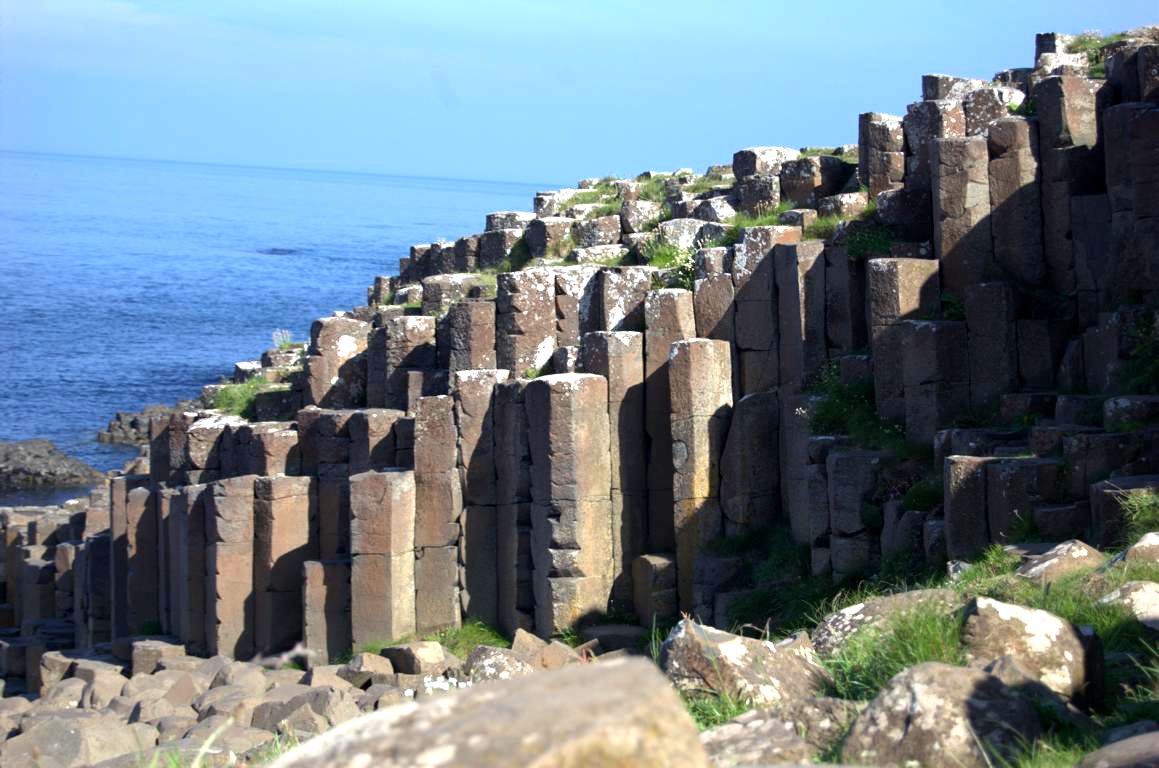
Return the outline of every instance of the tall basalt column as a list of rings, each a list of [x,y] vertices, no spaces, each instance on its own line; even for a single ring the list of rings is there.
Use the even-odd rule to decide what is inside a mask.
[[[1078,76],[1062,75],[1043,79],[1036,84],[1034,94],[1037,112],[1042,179],[1041,183],[1044,251],[1050,288],[1060,292],[1076,291],[1077,283],[1072,239],[1071,198],[1089,188],[1098,189],[1103,172],[1101,147],[1097,147],[1098,137],[1097,103],[1102,84]]]
[[[988,136],[989,167],[988,171],[991,215],[990,225],[996,264],[1010,277],[1027,286],[1039,285],[1046,277],[1046,265],[1043,253],[1041,196],[1038,154],[1038,133],[1036,121],[1021,117],[1001,118],[990,125]]]
[[[701,550],[723,531],[720,501],[720,462],[731,418],[732,401],[730,348],[726,342],[702,339],[674,342],[671,348],[669,370],[671,405],[672,452],[674,473],[674,519],[679,600],[681,610],[711,616],[712,606],[694,593],[695,569]]]
[[[156,488],[155,495],[157,526],[157,545],[156,549],[158,584],[158,601],[159,621],[162,633],[175,635],[178,624],[177,612],[175,608],[174,589],[176,585],[175,568],[176,549],[171,525],[175,512],[184,502],[183,494],[180,488]]]
[[[977,412],[989,412],[996,408],[1002,394],[1014,391],[1018,385],[1018,352],[1015,296],[1008,283],[991,282],[972,285],[965,293],[965,309],[968,334],[970,405]]]
[[[111,630],[113,637],[124,637],[134,633],[131,627],[130,604],[131,591],[130,584],[130,564],[133,548],[130,542],[130,518],[139,519],[143,510],[137,509],[130,513],[130,493],[135,490],[144,490],[146,495],[149,478],[144,475],[124,475],[110,480],[110,576],[110,610]],[[133,500],[135,507],[143,506],[143,502],[139,494]],[[8,581],[18,588],[19,578]],[[18,609],[17,618],[22,618]]]
[[[585,372],[604,376],[608,383],[609,448],[610,456],[614,573],[613,597],[627,605],[632,601],[631,570],[633,559],[645,553],[648,543],[648,506],[645,421],[644,334],[627,332],[594,332],[583,337],[583,368]]]
[[[607,380],[594,374],[561,374],[542,377],[527,384],[525,396],[530,440],[531,459],[533,584],[535,595],[535,631],[542,637],[556,636],[585,618],[607,611],[615,567],[612,542],[611,485]]]
[[[172,597],[177,615],[176,634],[190,653],[203,654],[207,652],[206,618],[206,569],[207,535],[206,508],[211,491],[208,485],[188,485],[181,489],[182,500],[171,508],[170,531],[174,540],[174,567],[176,578]]]
[[[454,375],[454,409],[458,435],[458,464],[463,487],[464,520],[461,552],[463,573],[461,598],[464,613],[492,625],[498,623],[497,548],[496,508],[498,503],[496,472],[494,410],[495,386],[507,380],[507,370],[482,370],[460,371]]]
[[[538,372],[549,362],[556,346],[555,272],[546,268],[533,268],[511,273],[500,273],[497,283],[496,318],[496,357],[498,367],[523,375],[529,371]]]
[[[780,349],[780,382],[782,393],[797,393],[821,372],[827,358],[825,310],[826,306],[824,243],[818,239],[795,244],[778,245],[774,252],[778,301],[778,318]]]
[[[986,138],[976,137],[936,139],[932,142],[930,159],[934,207],[934,252],[941,265],[943,289],[960,298],[968,286],[996,276],[990,222],[989,164]]]
[[[748,394],[736,403],[721,460],[721,496],[725,535],[735,536],[763,527],[780,517],[780,453],[779,449],[780,403],[778,393],[770,391]]]
[[[421,633],[461,625],[459,586],[458,553],[463,505],[462,485],[458,469],[458,433],[455,421],[453,397],[444,395],[424,397],[419,400],[415,413],[414,468],[415,500],[414,542],[415,556],[415,589],[420,596],[416,608],[416,629]]]
[[[126,504],[127,522],[126,534],[128,561],[128,601],[127,606],[128,626],[130,634],[139,634],[159,625],[160,613],[160,594],[158,560],[159,549],[157,495],[150,487],[139,487],[129,491]]]
[[[351,616],[352,636],[355,647],[401,638],[416,632],[415,549],[415,485],[413,472],[404,470],[389,470],[382,472],[367,472],[351,477]]]
[[[534,628],[534,612],[535,602],[532,581],[531,548],[531,502],[530,479],[531,462],[524,394],[529,380],[517,379],[496,384],[494,399],[495,456],[497,497],[496,536],[498,627],[507,635],[519,628],[529,631]]]
[[[259,477],[255,484],[255,561],[254,566],[255,622],[255,650],[264,655],[288,650],[301,636],[303,616],[302,571],[304,561],[318,558],[319,551],[316,512],[316,481],[313,477]]]
[[[873,359],[874,387],[877,412],[884,418],[900,422],[905,416],[905,404],[903,371],[905,328],[899,321],[930,316],[940,306],[940,285],[937,261],[924,259],[890,259],[871,259],[867,266],[867,307]]]
[[[254,484],[257,476],[248,475],[214,482],[210,485],[206,500],[206,631],[207,651],[211,654],[223,654],[238,659],[248,659],[254,655]]]
[[[669,353],[672,343],[695,336],[696,328],[692,292],[676,289],[649,291],[645,301],[645,401],[646,427],[649,440],[648,464],[649,520],[650,549],[654,551],[672,551],[675,546],[675,534],[670,511],[673,507],[672,484],[673,480],[670,390],[668,368]]]
[[[302,641],[307,649],[314,652],[321,664],[328,664],[352,649],[351,614],[351,563],[347,560],[328,560],[324,561],[306,561],[303,565]]]
[[[779,382],[779,355],[778,306],[775,279],[774,250],[777,245],[797,243],[802,233],[799,227],[776,226],[745,227],[741,240],[735,246],[730,269],[735,290],[735,340],[738,351],[734,359],[734,381],[740,384],[734,388],[734,395],[765,391],[777,386]],[[738,361],[740,370],[735,370]]]

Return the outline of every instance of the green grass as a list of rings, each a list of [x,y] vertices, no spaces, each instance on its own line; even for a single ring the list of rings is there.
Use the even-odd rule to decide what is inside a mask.
[[[644,245],[641,254],[646,264],[659,268],[673,270],[676,274],[678,285],[688,290],[693,290],[695,278],[695,269],[691,253],[659,238],[655,238]]]
[[[807,239],[815,239],[830,240],[836,233],[839,225],[843,220],[837,216],[823,216],[816,219],[804,229],[804,237]]]
[[[581,190],[567,200],[563,206],[570,207],[574,205],[597,203],[603,203],[610,197],[618,197],[618,190],[607,180],[601,180],[596,186],[590,189]]]
[[[1132,544],[1148,532],[1159,531],[1159,491],[1152,489],[1136,489],[1118,492],[1118,500],[1125,518],[1127,543]]]
[[[704,695],[698,696],[682,693],[681,696],[686,708],[699,730],[703,731],[723,724],[753,708],[749,702],[735,699],[725,694]]]
[[[592,213],[592,217],[600,217],[612,215],[619,215],[622,207],[622,202],[618,198],[601,203]]]
[[[906,444],[903,426],[883,420],[876,412],[873,386],[871,382],[845,383],[841,381],[837,364],[831,364],[823,372],[820,378],[811,391],[822,396],[813,411],[810,421],[810,429],[813,435],[846,435],[859,447],[876,450],[889,450],[900,456],[912,454],[917,449]]]
[[[637,195],[639,199],[653,202],[662,203],[666,202],[667,198],[667,187],[666,182],[669,177],[665,175],[660,175],[641,181],[637,189]]]
[[[417,636],[409,635],[398,639],[368,642],[355,647],[351,652],[339,656],[334,663],[341,664],[349,662],[354,654],[359,653],[379,654],[386,647],[406,644],[417,640],[438,642],[462,661],[478,644],[504,648],[510,648],[510,641],[494,628],[477,620],[471,620],[456,628],[450,628]]]
[[[966,663],[965,651],[960,641],[961,619],[957,612],[947,613],[944,608],[931,606],[915,608],[892,617],[883,627],[862,629],[849,638],[834,655],[823,662],[834,677],[834,695],[840,698],[854,700],[869,700],[876,696],[894,675],[919,663],[934,661],[960,666]]]
[[[873,219],[876,209],[875,203],[871,199],[869,208],[857,219],[848,223],[844,231],[844,242],[848,257],[856,259],[865,259],[871,256],[889,256],[892,243],[897,239],[888,228]]]
[[[1067,45],[1067,53],[1080,53],[1085,55],[1090,69],[1090,76],[1098,78],[1106,77],[1105,64],[1101,50],[1106,46],[1125,39],[1125,33],[1119,33],[1105,36],[1096,31],[1082,33]]]
[[[936,472],[920,479],[906,490],[901,499],[904,510],[923,511],[928,511],[932,510],[943,502],[944,486],[941,472]]]
[[[1151,313],[1138,325],[1142,329],[1133,331],[1127,345],[1131,351],[1128,358],[1116,376],[1115,389],[1118,394],[1139,394],[1154,395],[1159,394],[1159,332],[1155,331],[1155,315]]]
[[[254,376],[244,382],[224,385],[214,395],[212,408],[231,414],[238,415],[250,419],[254,417],[253,408],[255,397],[261,392],[285,386],[271,383],[260,377]]]
[[[1008,105],[1008,112],[1012,115],[1028,117],[1032,117],[1037,115],[1037,106],[1034,97],[1027,97],[1018,106]]]
[[[681,187],[682,191],[692,194],[697,194],[718,188],[725,188],[729,186],[729,183],[719,179],[715,179],[704,176],[700,176],[689,183]]]

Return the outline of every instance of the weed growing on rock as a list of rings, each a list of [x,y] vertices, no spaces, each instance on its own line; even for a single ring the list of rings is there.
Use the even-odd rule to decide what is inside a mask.
[[[1099,31],[1087,31],[1075,37],[1067,46],[1067,52],[1084,54],[1087,60],[1090,76],[1096,78],[1106,78],[1105,62],[1103,56],[1103,48],[1114,43],[1125,39],[1125,34],[1119,33],[1104,36]]]
[[[276,349],[283,350],[290,348],[294,345],[292,332],[287,329],[276,329],[272,334],[272,343]]]
[[[641,181],[637,189],[637,195],[639,199],[653,202],[664,203],[667,199],[667,183],[668,176],[664,175],[655,175],[648,179]]]
[[[818,218],[805,228],[803,234],[806,239],[814,239],[829,240],[833,238],[837,231],[843,220],[837,216],[824,216]]]

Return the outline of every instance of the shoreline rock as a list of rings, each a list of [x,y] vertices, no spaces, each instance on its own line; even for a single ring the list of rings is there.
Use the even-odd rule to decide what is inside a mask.
[[[99,481],[104,475],[86,463],[62,452],[50,441],[41,438],[10,442],[0,442],[0,492],[39,489],[81,487]]]

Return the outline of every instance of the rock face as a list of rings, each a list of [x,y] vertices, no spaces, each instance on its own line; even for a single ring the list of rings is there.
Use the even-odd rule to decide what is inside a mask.
[[[26,490],[35,488],[74,487],[93,483],[101,478],[101,474],[89,465],[63,453],[47,440],[34,439],[0,443],[0,491]]]
[[[981,671],[930,662],[918,665],[897,675],[856,720],[843,745],[842,758],[849,763],[875,765],[903,765],[912,763],[924,766],[954,765],[966,768],[985,768],[991,765],[986,749],[1010,758],[1020,750],[1019,744],[1034,740],[1042,730],[1039,719],[1030,703],[1020,698],[997,678]]]
[[[830,682],[828,674],[820,664],[805,633],[777,643],[734,635],[684,619],[675,627],[662,646],[660,666],[679,689],[695,694],[714,693],[762,706],[820,693]]]
[[[674,692],[647,661],[626,659],[538,674],[499,684],[482,686],[427,704],[410,703],[385,709],[344,724],[290,751],[274,764],[276,768],[391,766],[472,764],[482,766],[519,765],[559,766],[614,765],[687,766],[696,768],[709,765],[694,726]]]

